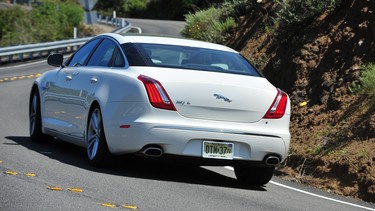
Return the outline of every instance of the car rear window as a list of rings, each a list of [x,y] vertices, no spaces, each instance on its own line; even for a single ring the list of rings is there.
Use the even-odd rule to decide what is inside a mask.
[[[122,45],[124,51],[130,66],[149,66],[170,68],[199,70],[204,71],[223,72],[227,73],[248,75],[255,76],[261,76],[258,72],[244,57],[237,53],[203,48],[169,45],[142,43],[128,43]]]

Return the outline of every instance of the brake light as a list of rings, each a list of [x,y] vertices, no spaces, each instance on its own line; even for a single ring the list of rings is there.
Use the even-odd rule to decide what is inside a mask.
[[[287,94],[279,89],[277,89],[278,92],[271,106],[263,118],[270,119],[278,119],[283,117],[287,106],[288,98]]]
[[[138,80],[142,81],[146,89],[151,105],[157,108],[163,109],[176,111],[176,109],[174,106],[167,93],[159,81],[144,75],[138,75]]]

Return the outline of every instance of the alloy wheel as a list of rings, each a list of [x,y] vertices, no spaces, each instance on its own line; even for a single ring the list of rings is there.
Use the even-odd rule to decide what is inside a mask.
[[[87,136],[88,138],[88,145],[87,150],[88,156],[90,160],[93,160],[97,154],[100,142],[100,132],[101,118],[99,109],[96,108],[92,113],[90,119],[89,123]]]

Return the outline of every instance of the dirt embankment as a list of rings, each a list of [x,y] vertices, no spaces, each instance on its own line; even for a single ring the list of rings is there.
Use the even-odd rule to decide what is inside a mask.
[[[277,30],[271,22],[277,8],[273,1],[268,0],[251,9],[248,16],[241,18],[241,23],[234,37],[227,44],[238,50],[257,66],[273,84],[288,92],[292,101],[291,144],[290,154],[285,165],[280,167],[281,175],[296,181],[343,195],[355,197],[371,202],[375,202],[375,102],[356,92],[358,88],[361,67],[369,62],[375,62],[375,2],[371,0],[351,0],[345,1],[337,8],[292,27]]]

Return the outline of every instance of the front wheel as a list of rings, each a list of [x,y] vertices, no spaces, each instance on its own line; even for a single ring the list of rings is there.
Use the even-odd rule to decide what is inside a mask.
[[[88,123],[86,139],[87,139],[87,154],[89,161],[89,163],[93,166],[100,167],[104,165],[108,160],[110,156],[109,150],[107,145],[103,127],[101,112],[99,108],[95,106],[91,110]]]
[[[234,169],[237,179],[240,183],[250,185],[254,185],[261,186],[267,184],[271,179],[273,175],[275,167],[273,166],[250,166],[252,167],[244,166],[235,166]]]

